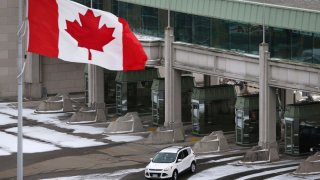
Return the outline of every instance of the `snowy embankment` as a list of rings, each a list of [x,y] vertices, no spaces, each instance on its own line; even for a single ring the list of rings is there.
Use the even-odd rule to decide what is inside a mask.
[[[95,139],[84,138],[77,134],[78,133],[93,135],[105,135],[104,139],[115,142],[129,142],[141,140],[143,137],[135,135],[108,135],[104,134],[105,128],[103,127],[96,127],[88,125],[78,124],[79,125],[72,124],[68,124],[58,119],[69,114],[64,113],[54,114],[36,114],[33,109],[23,109],[23,117],[31,121],[35,121],[41,124],[47,124],[68,130],[72,130],[71,135],[70,133],[60,132],[56,130],[46,128],[39,126],[23,126],[23,133],[24,137],[23,146],[24,153],[35,153],[59,150],[63,148],[79,148],[105,145],[109,143],[100,142]],[[4,129],[7,125],[12,125],[17,124],[17,120],[11,117],[16,117],[18,113],[16,108],[8,103],[0,103],[0,127],[4,127],[2,132],[0,130],[0,156],[6,156],[11,154],[17,152],[17,127]]]

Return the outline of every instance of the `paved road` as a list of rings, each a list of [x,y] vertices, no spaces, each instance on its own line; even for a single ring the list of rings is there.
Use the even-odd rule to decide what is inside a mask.
[[[65,117],[58,118],[54,116],[46,120],[43,115],[35,115],[31,113],[28,118],[24,118],[24,124],[31,130],[35,129],[46,130],[42,135],[34,136],[33,131],[26,135],[24,139],[34,141],[38,143],[53,145],[60,149],[46,152],[28,153],[24,155],[24,171],[25,179],[35,179],[74,176],[78,175],[83,176],[91,174],[99,174],[106,179],[111,176],[113,172],[118,172],[123,169],[126,175],[119,179],[130,180],[135,180],[144,179],[144,172],[140,169],[145,167],[148,163],[150,158],[157,152],[168,145],[146,145],[143,140],[132,142],[117,142],[105,138],[109,136],[103,133],[92,134],[92,133],[83,131],[83,127],[95,131],[100,130],[106,126],[106,124],[93,124],[88,127],[85,125],[69,125],[64,122],[64,119],[69,118],[72,114],[66,114]],[[237,171],[242,166],[236,166],[230,167],[236,171],[223,174],[217,177],[224,180],[235,179],[242,177],[246,177],[246,179],[258,179],[267,178],[290,172],[292,172],[300,161],[292,159],[292,163],[285,163],[275,166],[259,167]],[[219,156],[214,157],[212,156],[197,160],[197,173],[194,175],[209,174],[208,170],[212,168],[230,168],[229,163],[240,159],[245,151],[239,147],[241,150],[228,153],[223,153]],[[15,179],[16,171],[16,153],[11,151],[11,155],[1,155],[1,150],[8,150],[3,147],[7,145],[3,139],[0,139],[0,179]],[[86,141],[104,143],[103,145],[79,148],[80,147],[68,147],[68,143],[62,143],[58,140],[50,137],[51,133],[56,134],[57,139],[61,135],[68,137],[76,138],[76,140],[69,140],[71,144],[78,140],[86,139]],[[17,133],[9,130],[16,127],[16,123],[0,124],[0,133],[10,136],[15,137]],[[16,119],[11,109],[0,104],[0,111],[6,111],[0,113],[0,120],[6,119]],[[180,179],[187,179],[193,175],[187,173],[180,175]],[[188,141],[180,145],[191,145],[195,142]],[[136,134],[137,136],[146,137],[148,133]],[[125,170],[133,170],[134,173],[129,173]],[[62,138],[61,141],[67,141]],[[138,168],[140,172],[136,172]],[[304,159],[304,156],[299,159]],[[282,159],[288,159],[287,157]]]

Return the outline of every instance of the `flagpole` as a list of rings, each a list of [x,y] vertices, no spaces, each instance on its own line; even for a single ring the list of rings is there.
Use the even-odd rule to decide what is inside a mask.
[[[23,178],[23,140],[22,129],[23,125],[22,116],[22,105],[23,85],[23,77],[22,73],[23,69],[22,64],[23,64],[22,59],[23,54],[22,49],[22,36],[20,32],[18,34],[18,47],[17,62],[18,70],[19,74],[17,78],[18,78],[18,131],[17,150],[17,180],[22,180]],[[19,14],[18,21],[20,28],[21,29],[23,25],[22,23],[23,9],[23,0],[19,0]]]

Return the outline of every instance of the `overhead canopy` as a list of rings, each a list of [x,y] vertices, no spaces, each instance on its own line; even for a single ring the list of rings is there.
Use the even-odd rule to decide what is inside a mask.
[[[265,14],[265,24],[266,26],[282,28],[302,31],[320,33],[320,11],[303,9],[291,7],[282,6],[242,0],[118,0],[120,1],[151,7],[162,9],[169,9],[173,11],[221,19],[239,22],[263,25],[263,14]]]
[[[242,96],[238,96],[236,101],[235,108],[238,109],[245,109],[250,111],[251,110],[258,110],[259,108],[259,95],[257,94],[253,94],[255,95],[248,95]]]
[[[196,87],[193,89],[192,98],[192,99],[197,100],[208,101],[227,100],[236,99],[236,93],[233,85],[215,85],[217,86],[201,87]]]
[[[154,68],[150,68],[150,69],[135,71],[125,71],[127,72],[121,71],[117,72],[116,80],[114,81],[119,82],[131,82],[148,81],[154,81],[152,80],[159,77],[159,75],[158,70]]]

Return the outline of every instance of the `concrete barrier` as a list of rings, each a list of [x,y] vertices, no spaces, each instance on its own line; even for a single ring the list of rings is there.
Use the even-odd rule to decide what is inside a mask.
[[[35,113],[46,113],[65,112],[70,112],[74,111],[71,100],[68,95],[69,94],[57,94],[56,96],[48,98],[47,100],[42,101],[38,107],[36,108]]]
[[[278,148],[276,143],[272,144],[269,144],[269,148],[263,148],[260,146],[254,146],[252,149],[248,150],[244,156],[244,158],[239,162],[242,163],[246,164],[251,163],[261,163],[274,162],[279,160]]]
[[[217,152],[224,151],[229,149],[229,146],[227,141],[222,131],[215,131],[210,134],[211,135],[205,136],[198,142],[194,144],[193,148],[194,152],[199,153],[213,152]]]
[[[185,135],[183,126],[178,126],[176,127],[169,128],[167,127],[160,127],[155,131],[150,133],[146,141],[144,142],[147,144],[169,144],[173,143],[182,142],[185,140]]]
[[[137,132],[141,132],[145,131],[141,122],[141,120],[137,112],[130,112],[125,115],[120,117],[115,121],[110,123],[106,130],[106,133],[128,133]]]
[[[300,163],[299,167],[297,169],[294,173],[295,174],[303,175],[306,174],[320,174],[320,152],[318,152],[313,155],[308,157],[304,162]]]

